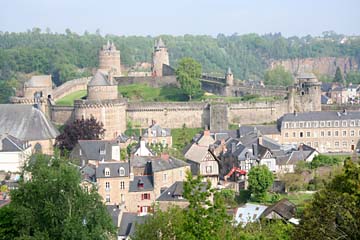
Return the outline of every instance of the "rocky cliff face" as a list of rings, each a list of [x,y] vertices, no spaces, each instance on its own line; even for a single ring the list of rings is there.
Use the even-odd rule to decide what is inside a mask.
[[[298,59],[300,58],[283,60],[272,61],[270,64],[271,69],[281,64],[288,71],[289,71],[295,75],[301,72],[312,72],[318,74],[322,74],[334,76],[337,67],[339,66],[344,73],[351,71],[360,70],[359,66],[360,66],[359,60],[352,57],[322,57],[318,58],[306,58]]]

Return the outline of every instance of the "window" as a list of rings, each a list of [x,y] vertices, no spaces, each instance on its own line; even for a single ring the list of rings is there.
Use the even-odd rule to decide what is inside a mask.
[[[104,173],[106,177],[110,176],[110,169],[109,168],[105,168]]]
[[[302,139],[303,136],[303,132],[300,132],[300,136]]]
[[[306,122],[306,128],[310,128],[311,126],[311,122]]]
[[[285,136],[285,137],[289,137],[289,135],[286,131]]]
[[[100,149],[99,153],[100,151],[100,155],[106,155],[106,150],[104,149]]]
[[[311,142],[309,142],[305,143],[309,146],[311,146]]]
[[[346,136],[347,135],[347,131],[345,130],[342,132],[342,136]]]
[[[119,170],[119,175],[121,176],[125,176],[125,169],[122,167],[120,167]]]
[[[331,131],[328,131],[327,134],[328,137],[331,137]]]
[[[350,126],[355,126],[355,121],[353,120],[350,121]]]
[[[351,129],[350,136],[355,136],[355,132],[356,131],[352,130]]]
[[[166,135],[166,131],[164,130],[160,131],[162,132],[162,136],[165,137]]]
[[[343,147],[347,147],[347,142],[345,141],[343,141]]]
[[[110,182],[106,182],[105,185],[105,187],[107,191],[110,190]]]
[[[322,130],[320,136],[323,137],[325,136],[324,130],[323,132]]]
[[[304,127],[304,123],[302,122],[299,123],[301,129],[302,128]]]
[[[327,127],[331,127],[331,121],[327,121]]]
[[[320,122],[320,127],[324,127],[325,126],[325,122],[323,121]]]
[[[126,182],[122,181],[120,183],[120,189],[125,189],[125,183]]]
[[[121,202],[125,202],[125,199],[124,194],[120,194],[120,200]]]
[[[166,140],[164,138],[162,141],[162,145],[165,146],[166,146]]]
[[[165,172],[163,175],[163,181],[166,182],[167,180],[167,174]]]
[[[335,131],[334,134],[334,136],[339,136],[339,131]]]
[[[334,124],[335,127],[339,127],[339,121],[335,121]]]
[[[293,137],[296,137],[296,132],[293,132]]]
[[[152,132],[152,136],[155,136],[156,138],[156,130],[153,130]]]
[[[141,194],[141,200],[150,200],[150,193],[143,193],[145,194]]]
[[[289,128],[289,123],[285,123],[285,128]]]
[[[179,170],[179,176],[182,177],[183,177],[183,171],[181,170]]]
[[[345,127],[347,126],[347,121],[342,121],[342,126]]]
[[[106,197],[106,202],[109,203],[110,201],[110,194],[107,194]]]
[[[313,127],[316,128],[318,127],[318,122],[316,121],[313,122]]]
[[[314,147],[317,148],[318,146],[318,142],[314,142]]]
[[[309,137],[311,137],[311,133],[310,132],[306,132],[306,136]]]
[[[212,173],[212,166],[206,166],[206,173]]]
[[[334,145],[337,149],[339,146],[339,142],[337,140],[334,144]]]

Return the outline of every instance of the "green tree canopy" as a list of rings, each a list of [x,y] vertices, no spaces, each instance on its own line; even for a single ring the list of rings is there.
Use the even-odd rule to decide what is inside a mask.
[[[350,159],[347,159],[344,164],[344,169],[342,174],[335,176],[333,180],[326,185],[325,189],[317,192],[312,202],[305,210],[299,226],[295,230],[293,239],[360,239],[360,207],[360,165],[351,161]]]
[[[294,82],[292,74],[290,72],[286,71],[284,67],[280,65],[278,66],[277,66],[273,69],[265,71],[264,82],[266,85],[270,85],[281,86],[286,87],[292,85]]]
[[[248,174],[248,178],[249,190],[258,198],[263,198],[265,195],[267,190],[271,187],[273,183],[274,177],[272,173],[267,166],[263,165],[259,165],[251,168]]]
[[[102,123],[97,121],[92,115],[89,119],[76,119],[73,123],[66,125],[63,130],[63,133],[59,135],[56,139],[55,145],[64,153],[66,151],[71,151],[76,144],[78,140],[97,140],[103,137],[105,130]]]
[[[335,74],[334,79],[333,81],[335,82],[342,83],[344,79],[343,78],[340,67],[337,67],[336,70]]]
[[[190,101],[194,95],[201,95],[202,92],[201,87],[200,79],[202,72],[202,68],[200,63],[191,58],[182,58],[178,63],[178,67],[176,70],[176,76],[177,80],[180,84],[181,88],[187,94],[189,98]]]
[[[360,72],[356,71],[352,71],[346,74],[346,80],[348,83],[359,84],[360,84]]]
[[[0,209],[0,239],[84,239],[109,239],[115,231],[111,218],[100,196],[95,190],[87,192],[80,187],[80,175],[76,167],[69,164],[67,160],[61,158],[57,154],[52,157],[41,155],[34,156],[26,168],[24,173],[31,173],[31,178],[26,181],[23,178],[19,183],[19,189],[11,191],[11,203],[7,206]]]

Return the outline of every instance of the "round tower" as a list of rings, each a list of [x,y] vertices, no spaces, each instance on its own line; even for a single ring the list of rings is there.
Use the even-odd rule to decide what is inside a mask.
[[[74,104],[75,111],[74,113],[75,119],[89,118],[92,116],[100,122],[102,123],[105,130],[105,134],[104,139],[115,139],[118,135],[126,130],[126,103],[123,99],[119,98],[117,85],[106,75],[100,71],[98,71],[88,84],[88,89],[87,87],[88,94],[86,100],[76,100]]]
[[[97,72],[93,78],[92,78],[88,84],[87,91],[87,99],[90,100],[105,100],[118,99],[118,86],[112,82],[112,78],[109,79],[108,75],[106,75],[100,71],[97,71]]]
[[[163,65],[169,65],[169,58],[168,51],[164,43],[161,38],[159,40],[155,42],[154,50],[152,60],[152,75],[155,76],[163,76]]]
[[[234,79],[230,66],[227,71],[225,76],[226,84],[226,85],[231,86],[235,85],[234,84]]]
[[[306,112],[311,111],[321,111],[321,82],[319,82],[315,75],[311,73],[301,73],[297,78],[297,99],[294,99],[295,103],[295,108],[302,109],[300,110]]]
[[[99,69],[105,71],[103,72],[108,72],[112,71],[115,76],[120,76],[121,74],[121,68],[120,51],[116,49],[116,48],[113,42],[110,43],[109,40],[106,45],[103,45],[103,46],[99,53]]]

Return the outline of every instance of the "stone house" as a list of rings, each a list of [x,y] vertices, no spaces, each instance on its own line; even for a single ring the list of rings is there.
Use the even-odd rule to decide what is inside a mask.
[[[154,156],[156,155],[146,144],[145,140],[141,139],[140,139],[139,143],[134,150],[133,153],[134,156]]]
[[[186,208],[189,204],[188,200],[186,200],[183,196],[183,192],[184,182],[182,181],[177,181],[173,184],[160,195],[156,200],[160,209],[160,210],[165,211],[171,206],[178,206],[181,208]]]
[[[23,141],[11,135],[7,134],[0,134],[0,170],[7,172],[21,172],[22,168],[26,163],[28,159],[32,153],[31,146],[28,141]]]
[[[70,154],[70,158],[75,159],[79,161],[79,165],[84,166],[87,164],[91,164],[96,165],[99,161],[103,162],[114,161],[120,161],[120,146],[118,140],[79,140]]]
[[[146,130],[142,137],[143,140],[148,144],[161,144],[165,147],[166,146],[171,148],[172,146],[172,142],[171,129],[169,128],[161,128],[154,120],[152,124],[147,130]]]
[[[98,189],[98,193],[104,198],[105,204],[110,205],[118,205],[126,203],[126,197],[129,191],[130,175],[130,167],[128,162],[98,162],[98,164],[96,167],[96,180]]]
[[[348,101],[348,93],[347,88],[340,86],[333,88],[330,92],[330,96],[333,103],[340,104],[346,104]]]

